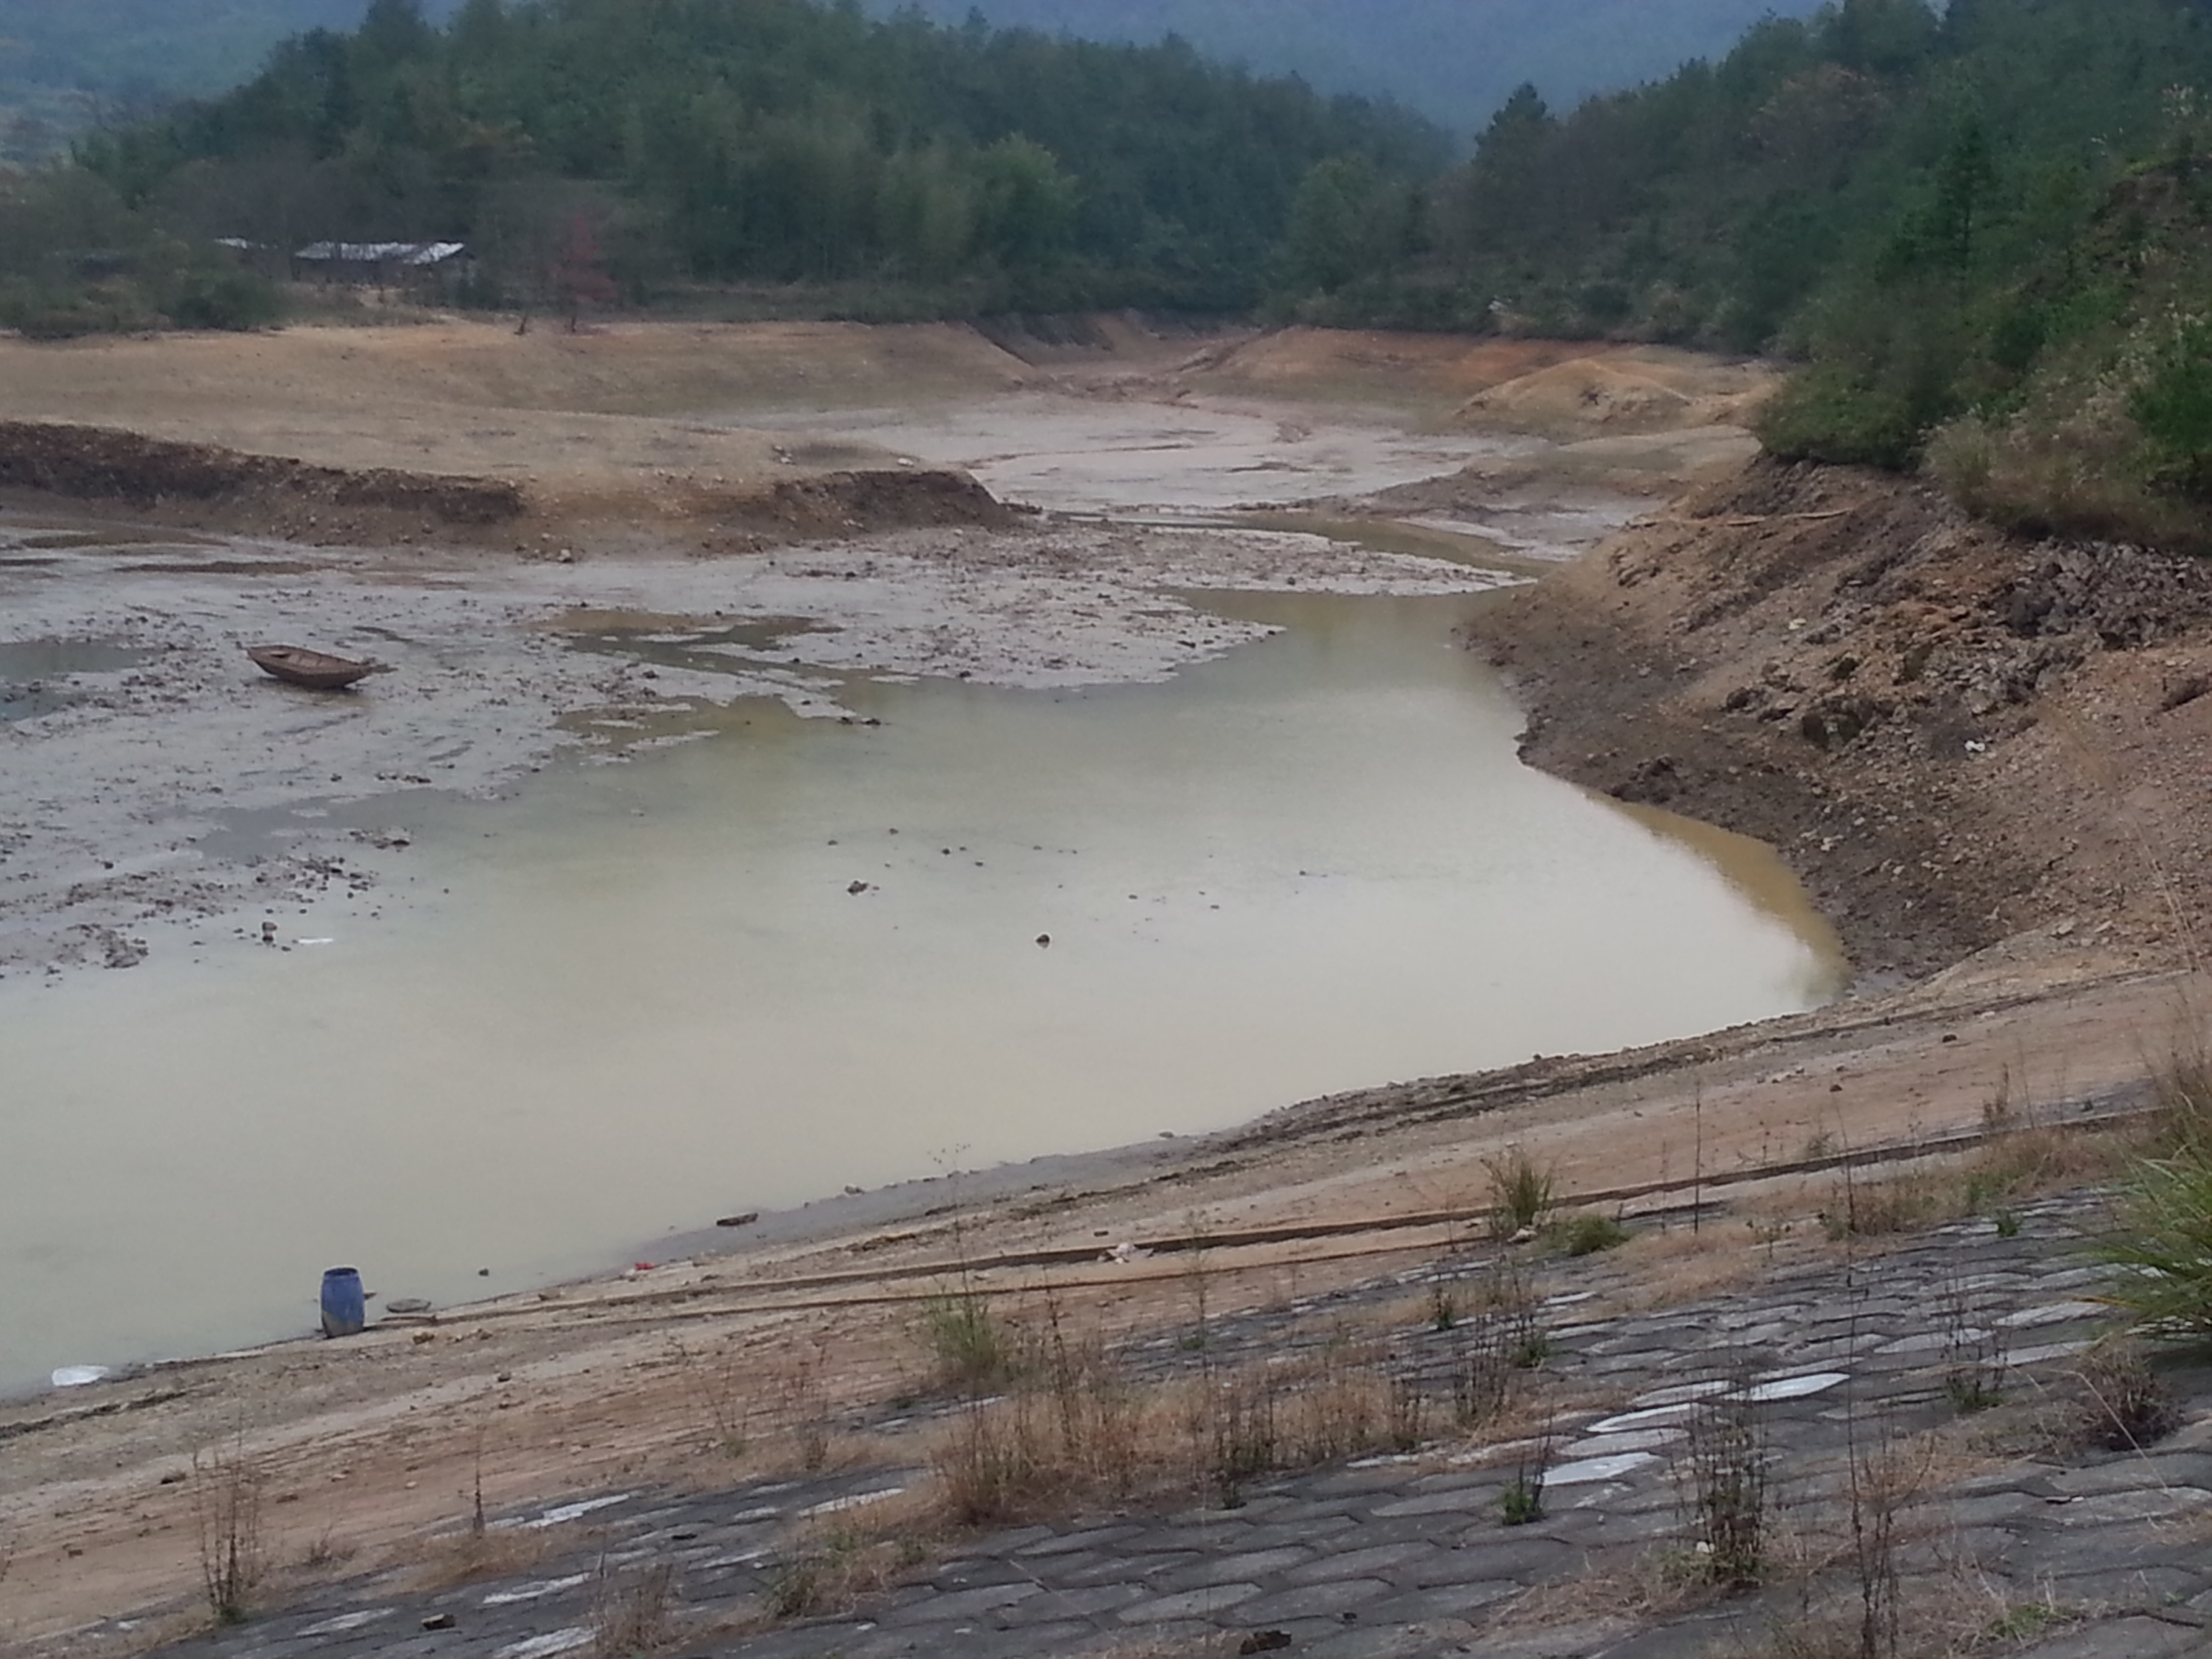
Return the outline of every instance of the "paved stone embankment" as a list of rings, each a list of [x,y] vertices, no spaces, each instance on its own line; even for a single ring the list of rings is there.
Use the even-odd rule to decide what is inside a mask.
[[[1656,1312],[1577,1319],[1619,1272],[1601,1257],[1552,1269],[1536,1389],[1556,1396],[1540,1518],[1506,1526],[1506,1491],[1532,1468],[1536,1446],[1482,1447],[1463,1434],[1419,1451],[1253,1481],[1237,1507],[1095,1516],[964,1539],[956,1553],[851,1613],[737,1634],[782,1576],[835,1525],[926,1482],[921,1468],[886,1467],[742,1486],[709,1497],[626,1491],[494,1522],[569,1540],[516,1577],[422,1592],[401,1572],[337,1583],[281,1613],[167,1650],[179,1657],[531,1659],[599,1648],[616,1587],[665,1568],[672,1607],[696,1634],[673,1650],[749,1659],[1024,1659],[1053,1655],[1281,1652],[1325,1659],[1480,1653],[1487,1659],[1645,1659],[1765,1650],[1778,1625],[1805,1617],[1803,1586],[1721,1598],[1680,1593],[1702,1565],[1691,1440],[1699,1424],[1750,1425],[1767,1470],[1766,1534],[1775,1552],[1848,1556],[1850,1470],[1868,1482],[1879,1455],[1911,1474],[1898,1508],[1896,1565],[1907,1621],[1932,1616],[2035,1659],[2149,1659],[2212,1651],[2212,1389],[2203,1371],[2175,1371],[2185,1400],[2179,1431],[2143,1452],[2082,1451],[2048,1437],[2081,1352],[2106,1324],[2073,1236],[2087,1205],[2074,1199],[2022,1209],[2016,1233],[1972,1221],[1878,1255],[1780,1256],[1753,1285]],[[1153,1375],[1325,1343],[1330,1305],[1310,1303],[1208,1323],[1204,1354],[1170,1337],[1127,1356]],[[1467,1366],[1466,1326],[1391,1334],[1392,1373],[1449,1425],[1451,1379]],[[1347,1312],[1406,1303],[1408,1289],[1465,1266],[1407,1273],[1329,1300]],[[1840,1582],[1855,1619],[1858,1584],[1846,1563]]]

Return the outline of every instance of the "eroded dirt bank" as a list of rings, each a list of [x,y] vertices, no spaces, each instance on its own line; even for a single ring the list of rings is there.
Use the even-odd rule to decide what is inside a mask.
[[[1511,672],[1532,714],[1524,750],[1535,764],[1628,801],[1661,804],[1777,843],[1808,881],[1875,984],[1932,972],[1996,944],[2030,933],[2090,967],[2177,963],[2194,958],[2206,901],[2212,824],[2199,808],[2212,729],[2212,575],[2199,563],[2135,549],[2021,539],[1976,524],[1928,488],[1881,474],[1763,462],[1692,494],[1540,586],[1514,595],[1480,622],[1480,646]]]

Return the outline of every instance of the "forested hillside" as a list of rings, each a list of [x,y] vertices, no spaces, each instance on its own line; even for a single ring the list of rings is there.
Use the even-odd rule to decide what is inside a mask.
[[[1805,16],[1820,0],[919,0],[921,10],[944,21],[958,24],[973,9],[993,22],[1092,39],[1152,42],[1176,33],[1204,53],[1267,74],[1297,74],[1324,91],[1389,96],[1466,135],[1479,130],[1520,84],[1529,83],[1557,107],[1666,76],[1690,59],[1723,54],[1752,24],[1769,14]],[[872,9],[886,16],[913,0],[871,0]]]
[[[1984,511],[2021,523],[2212,545],[2212,9],[2202,0],[1953,0],[1945,11],[1914,0],[1845,0],[1808,20],[1767,20],[1721,61],[1561,115],[1525,90],[1493,119],[1473,161],[1431,187],[1391,190],[1354,160],[1326,163],[1308,182],[1295,217],[1283,307],[1314,320],[1638,337],[1796,356],[1810,365],[1768,415],[1762,436],[1778,453],[1901,466],[1929,462]]]
[[[58,332],[108,314],[76,301],[85,270],[143,270],[227,236],[284,250],[319,239],[466,240],[477,258],[467,301],[526,305],[667,294],[689,283],[806,283],[839,291],[860,315],[902,315],[1127,304],[1233,310],[1258,302],[1297,191],[1318,161],[1345,155],[1401,184],[1434,173],[1450,155],[1443,133],[1395,110],[1218,69],[1184,47],[1082,45],[1031,33],[942,29],[912,14],[888,22],[806,0],[470,0],[441,31],[410,0],[374,0],[356,33],[306,34],[281,47],[261,76],[229,95],[82,145],[79,167],[17,188],[12,224],[0,223],[0,277],[15,277],[0,309]]]
[[[2017,522],[2211,546],[2212,458],[2212,0],[1840,0],[1805,18],[1767,16],[1715,61],[1561,112],[1524,86],[1486,123],[1471,161],[1447,170],[1448,137],[1405,114],[1213,66],[1183,44],[1121,47],[788,0],[469,0],[442,31],[408,0],[376,0],[358,32],[300,37],[238,92],[84,146],[80,164],[0,190],[0,316],[54,331],[155,320],[237,323],[266,314],[269,294],[208,252],[218,234],[286,247],[315,238],[453,238],[478,252],[469,302],[568,305],[780,289],[815,310],[886,317],[1129,304],[1237,310],[1320,322],[1651,339],[1796,356],[1808,367],[1765,416],[1765,440],[1780,454],[1933,468],[1983,510]],[[1322,1],[1283,0],[1285,28]]]

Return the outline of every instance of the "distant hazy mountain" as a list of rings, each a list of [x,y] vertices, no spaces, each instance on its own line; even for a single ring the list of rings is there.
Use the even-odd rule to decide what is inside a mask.
[[[1518,85],[1532,82],[1555,106],[1665,76],[1692,58],[1721,56],[1763,15],[1809,15],[1819,0],[867,0],[872,8],[886,15],[909,3],[937,20],[957,23],[975,10],[993,22],[1097,39],[1152,41],[1176,33],[1202,52],[1270,74],[1297,73],[1322,90],[1389,95],[1464,133],[1481,126]]]
[[[140,114],[181,97],[211,96],[246,82],[259,70],[271,48],[285,38],[320,27],[349,31],[360,23],[370,0],[0,0],[0,163],[36,161],[91,123]],[[443,19],[457,9],[460,0],[422,0],[425,15]]]
[[[240,83],[254,74],[271,46],[288,35],[316,27],[352,27],[359,22],[368,0],[0,0],[0,86],[84,91],[125,96],[214,93]]]
[[[1204,53],[1267,74],[1297,73],[1321,90],[1388,95],[1464,133],[1480,127],[1516,85],[1532,81],[1555,106],[1668,74],[1688,58],[1719,55],[1763,15],[1808,15],[1818,0],[864,0],[872,11],[886,15],[908,5],[955,25],[977,11],[992,22],[1107,40],[1154,41],[1175,33]],[[216,94],[249,78],[276,41],[307,28],[356,27],[369,0],[0,0],[0,127],[26,113],[67,128],[82,125],[89,109],[125,109],[169,97]],[[421,0],[426,15],[449,16],[460,0]]]

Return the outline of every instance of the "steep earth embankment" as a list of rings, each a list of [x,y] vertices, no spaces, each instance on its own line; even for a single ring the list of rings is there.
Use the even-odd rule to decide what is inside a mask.
[[[0,420],[0,489],[19,492],[33,505],[52,497],[150,515],[163,525],[283,536],[307,543],[428,538],[483,540],[524,525],[552,524],[567,533],[580,527],[576,515],[545,512],[515,480],[382,468],[346,469],[96,427]],[[723,548],[922,526],[1006,526],[1017,516],[967,474],[945,470],[893,467],[823,472],[738,489],[690,487],[684,520]]]
[[[163,441],[126,431],[56,423],[0,421],[0,484],[79,500],[153,508],[166,505],[256,502],[400,511],[453,525],[490,526],[522,516],[522,491],[507,481],[381,469],[352,471],[313,465],[279,457],[247,454],[215,446]]]
[[[2084,969],[2192,961],[2208,899],[2212,818],[2200,811],[2212,720],[2212,568],[2133,547],[2015,538],[1975,522],[1929,489],[1881,474],[1762,461],[1693,494],[1542,585],[1507,598],[1479,624],[1480,644],[1515,678],[1532,714],[1524,750],[1535,764],[1628,801],[1669,806],[1776,842],[1800,870],[1873,983],[1931,972],[1996,944],[2036,932]]]

